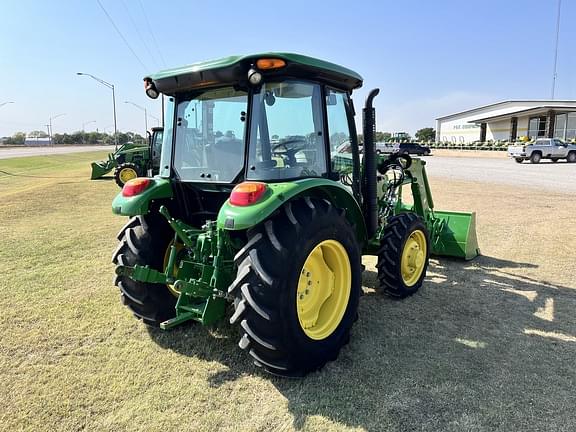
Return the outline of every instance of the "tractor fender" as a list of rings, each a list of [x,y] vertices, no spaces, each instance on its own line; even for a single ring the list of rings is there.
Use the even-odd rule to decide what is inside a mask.
[[[149,212],[150,203],[155,200],[164,199],[169,199],[173,197],[173,193],[170,182],[169,180],[158,177],[150,178],[149,177],[150,183],[147,188],[143,190],[140,194],[134,196],[128,197],[123,196],[121,191],[115,198],[112,203],[112,212],[117,215],[128,216],[144,215]]]
[[[357,201],[345,186],[328,179],[317,178],[313,179],[305,179],[279,183],[268,183],[265,195],[256,203],[246,206],[233,206],[228,199],[219,211],[217,221],[218,228],[234,231],[246,230],[259,224],[268,218],[278,209],[291,200],[302,197],[311,196],[327,199],[336,206],[345,210],[345,216],[356,231],[357,239],[360,244],[364,243],[367,239],[366,227],[362,211]]]

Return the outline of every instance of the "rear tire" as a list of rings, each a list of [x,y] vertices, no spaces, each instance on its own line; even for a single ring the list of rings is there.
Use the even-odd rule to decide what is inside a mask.
[[[567,158],[566,158],[568,163],[575,163],[576,161],[576,152],[574,151],[570,151],[567,156]]]
[[[530,157],[530,162],[533,164],[538,164],[540,161],[542,157],[540,153],[533,153]]]
[[[355,232],[346,219],[343,210],[335,208],[329,201],[307,197],[286,203],[276,214],[263,223],[248,231],[248,241],[235,257],[235,262],[238,267],[237,277],[229,288],[229,293],[235,295],[234,313],[230,320],[231,324],[239,324],[243,331],[238,345],[250,354],[256,365],[275,375],[286,376],[301,376],[321,368],[328,362],[336,359],[342,346],[348,342],[351,328],[356,318],[361,286],[361,258]],[[313,323],[302,324],[304,309],[302,303],[317,296],[323,297]],[[332,271],[327,273],[317,267],[309,266],[311,256],[317,253],[318,247],[323,264]],[[323,249],[323,244],[338,244],[343,252],[344,261],[335,260],[330,249]],[[351,271],[346,278],[341,278],[338,263],[342,263]],[[316,329],[322,329],[325,322],[330,330],[317,337],[312,333]],[[307,296],[310,285],[310,297],[304,298],[302,291],[303,279]],[[348,292],[348,296],[338,297],[342,292]],[[339,280],[346,280],[345,284],[338,285]],[[337,314],[331,313],[338,308]],[[321,274],[321,280],[315,280]],[[344,291],[339,288],[345,285]]]
[[[388,219],[378,255],[377,268],[381,291],[393,297],[404,298],[414,294],[421,286],[425,277],[429,261],[430,248],[428,231],[422,219],[414,213],[401,213]]]
[[[114,178],[117,185],[122,188],[126,182],[132,179],[142,175],[137,164],[131,163],[123,163],[116,167],[114,174]]]
[[[159,217],[143,216],[136,216],[129,220],[119,233],[117,237],[120,242],[116,250],[113,254],[112,261],[115,265],[147,265],[158,271],[164,271],[164,254],[173,238],[173,233],[167,223]],[[134,315],[148,325],[158,327],[160,323],[175,316],[175,306],[177,298],[171,293],[166,285],[137,282],[126,276],[116,276],[115,284],[120,290],[122,303],[130,309]]]

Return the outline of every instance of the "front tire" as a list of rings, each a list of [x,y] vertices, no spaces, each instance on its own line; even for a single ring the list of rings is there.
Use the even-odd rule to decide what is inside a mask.
[[[393,297],[404,298],[413,294],[420,288],[426,275],[429,260],[430,248],[428,231],[422,219],[414,213],[401,213],[390,218],[386,227],[379,252],[377,265],[380,290]]]
[[[116,266],[123,265],[133,266],[137,264],[143,266],[147,265],[158,271],[164,271],[165,259],[165,253],[173,237],[173,233],[167,223],[159,217],[143,216],[136,216],[129,220],[119,233],[117,237],[120,242],[111,259]],[[150,326],[159,327],[160,323],[174,317],[177,297],[171,293],[169,288],[165,285],[140,282],[135,281],[126,276],[117,276],[114,283],[120,290],[122,303],[129,308],[134,315]]]
[[[575,163],[576,161],[576,152],[574,151],[572,151],[568,153],[567,158],[567,162],[570,163]]]
[[[114,174],[114,178],[117,185],[122,188],[126,182],[141,175],[139,168],[136,164],[132,163],[123,163],[116,167]]]
[[[515,161],[520,164],[523,163],[524,159],[525,158],[515,158]]]
[[[354,230],[347,221],[342,210],[335,207],[328,201],[308,197],[286,203],[271,219],[248,231],[248,241],[235,257],[235,262],[238,267],[237,277],[228,290],[235,298],[235,311],[229,322],[241,325],[242,333],[239,346],[250,354],[256,365],[275,375],[286,376],[301,376],[321,368],[328,362],[336,359],[342,346],[348,342],[351,328],[356,318],[361,286],[361,257]]]

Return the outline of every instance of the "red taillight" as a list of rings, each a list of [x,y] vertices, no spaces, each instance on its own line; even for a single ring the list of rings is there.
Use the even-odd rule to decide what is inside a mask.
[[[129,197],[137,195],[144,191],[148,186],[150,184],[150,180],[146,178],[134,178],[136,179],[129,180],[124,186],[122,190],[122,195],[125,197]]]
[[[231,193],[230,198],[230,204],[237,206],[248,206],[257,202],[265,193],[267,189],[267,185],[265,183],[257,182],[243,182],[234,187]]]

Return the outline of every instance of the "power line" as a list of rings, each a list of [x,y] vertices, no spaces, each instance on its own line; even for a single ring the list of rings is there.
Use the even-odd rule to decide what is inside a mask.
[[[111,17],[100,1],[101,0],[96,0],[99,5],[117,32],[120,37],[121,37],[125,44],[144,69],[145,71],[149,71],[147,67],[138,56],[132,48],[128,42],[119,29],[116,25]]]
[[[160,49],[149,21],[144,7],[141,1],[142,0],[138,0],[144,16],[148,29],[149,32],[155,45],[156,49],[159,54],[160,59],[161,59],[164,66],[165,67],[166,67],[166,63],[163,57],[162,52]]]
[[[149,56],[153,61],[156,67],[160,68],[159,64],[156,59],[156,57],[151,51],[147,43],[143,37],[142,34],[139,29],[138,26],[130,13],[129,9],[126,4],[125,0],[120,0],[139,38],[147,52]]]

